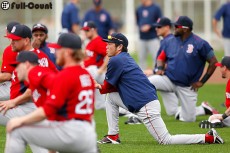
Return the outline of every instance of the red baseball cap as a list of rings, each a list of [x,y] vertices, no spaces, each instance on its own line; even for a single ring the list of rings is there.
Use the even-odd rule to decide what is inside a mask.
[[[230,56],[224,56],[221,61],[221,63],[219,62],[215,64],[215,66],[220,67],[226,66],[230,71]]]

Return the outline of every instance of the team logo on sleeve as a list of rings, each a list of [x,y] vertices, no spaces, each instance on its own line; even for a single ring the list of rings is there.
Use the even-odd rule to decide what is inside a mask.
[[[87,50],[86,51],[86,55],[89,57],[93,57],[94,53],[93,51]]]
[[[188,53],[192,53],[194,48],[195,47],[191,44],[188,44],[188,48],[186,52]]]
[[[41,94],[36,90],[34,90],[32,94],[32,96],[34,100],[34,102],[38,102],[36,101],[40,98],[38,97],[41,97]]]

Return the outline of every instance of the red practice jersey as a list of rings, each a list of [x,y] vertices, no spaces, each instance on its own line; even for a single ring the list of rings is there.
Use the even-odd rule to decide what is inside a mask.
[[[43,106],[42,106],[48,119],[54,119],[58,121],[69,120],[71,119],[84,120],[91,122],[92,120],[93,115],[94,111],[94,91],[95,89],[93,80],[89,73],[84,69],[80,66],[76,66],[68,67],[64,69],[57,74],[51,90],[50,91],[50,95],[48,96],[46,101]]]
[[[24,82],[21,82],[18,80],[17,73],[14,69],[11,80],[10,98],[11,99],[13,99],[24,93],[28,87],[28,83]],[[32,51],[38,55],[39,61],[39,66],[43,67],[47,67],[55,71],[57,71],[56,67],[55,66],[52,61],[50,61],[46,54],[41,51],[37,49],[33,49]]]
[[[89,42],[86,47],[86,53],[87,57],[84,61],[85,68],[86,67],[87,67],[91,65],[95,65],[99,67],[103,64],[104,58],[106,55],[106,43],[101,40],[103,39],[99,36]]]
[[[230,80],[228,80],[226,88],[226,100],[225,104],[228,109],[230,106]]]
[[[8,47],[6,47],[3,53],[2,60],[1,72],[5,73],[4,72],[10,73],[12,74],[15,69],[15,67],[10,64],[13,63],[15,61],[18,54],[17,52],[12,51],[12,48],[10,44]]]
[[[50,88],[52,87],[53,83],[56,73],[52,70],[50,68],[37,66],[30,70],[30,71],[28,75],[29,83],[29,87],[32,91],[32,96],[33,100],[37,107],[42,106],[45,101]]]

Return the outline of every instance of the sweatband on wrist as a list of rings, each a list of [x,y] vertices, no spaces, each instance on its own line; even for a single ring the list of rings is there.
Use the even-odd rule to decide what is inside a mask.
[[[200,82],[204,83],[203,84],[209,79],[211,75],[206,73],[203,77]]]
[[[228,117],[225,112],[222,116],[223,120],[227,118]]]

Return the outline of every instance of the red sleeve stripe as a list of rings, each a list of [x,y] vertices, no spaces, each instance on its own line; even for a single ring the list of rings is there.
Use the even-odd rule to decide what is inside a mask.
[[[114,92],[117,92],[117,88],[110,84],[105,80],[104,81],[103,85],[101,85],[102,89],[100,89],[100,93],[103,94]]]
[[[166,55],[164,50],[162,50],[160,54],[157,58],[157,60],[166,61]]]

